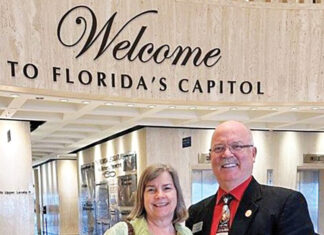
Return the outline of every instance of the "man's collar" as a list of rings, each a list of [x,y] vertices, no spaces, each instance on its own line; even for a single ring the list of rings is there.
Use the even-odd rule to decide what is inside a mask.
[[[245,191],[252,179],[252,176],[249,177],[249,178],[233,189],[229,192],[225,192],[220,186],[217,193],[216,204],[219,204],[221,201],[222,196],[229,193],[230,194],[237,200],[240,201]]]

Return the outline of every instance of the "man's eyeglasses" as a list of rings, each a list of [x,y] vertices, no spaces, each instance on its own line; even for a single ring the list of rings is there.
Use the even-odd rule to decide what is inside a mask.
[[[231,145],[218,145],[214,146],[211,150],[210,148],[210,152],[219,153],[223,153],[226,149],[227,146],[228,146],[229,150],[233,153],[237,153],[241,151],[245,148],[253,147],[253,145],[243,145],[235,144],[231,144]]]

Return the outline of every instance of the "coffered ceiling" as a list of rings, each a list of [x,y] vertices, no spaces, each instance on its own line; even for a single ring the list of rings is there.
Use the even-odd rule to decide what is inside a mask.
[[[0,92],[0,119],[44,121],[42,125],[38,126],[31,134],[32,142],[32,150],[33,162],[70,153],[76,150],[117,133],[139,125],[202,128],[213,128],[219,123],[228,119],[242,121],[252,129],[275,130],[319,131],[324,131],[324,104],[298,106],[286,105],[244,105],[236,106],[228,104],[216,104],[212,106],[192,106],[184,104],[174,105],[148,103],[117,102],[112,102],[93,100],[72,99],[50,96],[39,96],[31,94]]]

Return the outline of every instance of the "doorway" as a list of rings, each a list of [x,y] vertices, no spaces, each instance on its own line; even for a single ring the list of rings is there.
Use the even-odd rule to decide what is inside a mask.
[[[211,169],[193,169],[192,172],[191,183],[192,181],[191,188],[191,204],[197,203],[198,202],[203,199],[216,193],[216,192],[218,188],[218,183]]]
[[[319,222],[324,220],[321,215],[324,211],[323,201],[321,201],[320,192],[323,184],[322,180],[324,175],[324,170],[314,169],[299,169],[297,172],[297,190],[301,192],[305,197],[307,202],[310,215],[312,221],[314,226],[315,232],[322,233]]]

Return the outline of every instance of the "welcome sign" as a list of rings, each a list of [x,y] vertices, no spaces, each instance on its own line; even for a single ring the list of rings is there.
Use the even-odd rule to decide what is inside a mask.
[[[1,36],[0,89],[6,90],[108,100],[120,100],[131,99],[135,101],[182,102],[212,104],[216,102],[273,102],[323,102],[323,63],[321,63],[323,42],[321,35],[324,28],[319,16],[323,13],[324,9],[304,10],[309,6],[298,4],[287,7],[277,4],[218,1],[187,1],[165,0],[140,1],[136,0],[114,1],[65,1],[61,2],[43,1],[27,1],[22,4],[17,0],[2,2],[0,22],[4,32]]]

